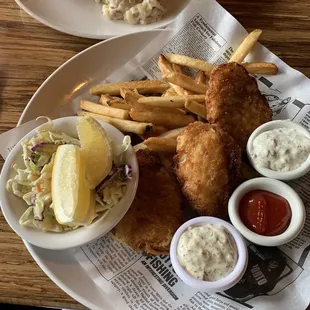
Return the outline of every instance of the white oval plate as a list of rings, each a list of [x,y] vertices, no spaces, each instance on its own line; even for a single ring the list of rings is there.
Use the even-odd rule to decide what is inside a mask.
[[[167,12],[161,21],[147,25],[132,25],[128,24],[123,21],[112,21],[105,18],[101,12],[101,5],[96,3],[95,0],[15,0],[18,5],[26,12],[41,23],[58,31],[77,36],[96,39],[106,39],[114,36],[149,30],[163,28],[173,21],[189,3],[191,0],[162,0],[162,4],[167,8]]]
[[[68,61],[53,73],[40,87],[29,102],[24,111],[19,121],[18,125],[34,119],[41,115],[49,116],[56,118],[75,114],[75,108],[72,104],[73,100],[82,94],[88,92],[91,86],[104,79],[115,70],[130,60],[161,32],[161,30],[154,30],[152,31],[142,32],[111,39],[99,43],[91,47],[77,55]],[[32,245],[24,241],[25,245],[34,259],[41,268],[49,277],[54,282],[63,290],[73,298],[90,309],[114,309],[107,295],[93,282],[86,272],[75,259],[73,255],[73,250],[64,250],[56,251],[43,249]],[[127,46],[126,53],[119,46]],[[104,63],[104,59],[110,60]],[[130,44],[130,42],[135,42],[135,44]]]

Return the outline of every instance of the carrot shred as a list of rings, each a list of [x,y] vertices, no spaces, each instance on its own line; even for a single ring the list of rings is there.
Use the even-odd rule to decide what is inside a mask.
[[[36,188],[38,193],[42,192],[41,191],[41,187],[40,184],[36,184]]]

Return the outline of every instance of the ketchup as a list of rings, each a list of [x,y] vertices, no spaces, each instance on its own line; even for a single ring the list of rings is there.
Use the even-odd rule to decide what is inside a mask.
[[[239,206],[239,211],[241,219],[247,228],[256,233],[267,236],[275,236],[284,232],[288,227],[290,223],[292,215],[290,205],[286,199],[276,194],[262,190],[253,190],[244,195]]]

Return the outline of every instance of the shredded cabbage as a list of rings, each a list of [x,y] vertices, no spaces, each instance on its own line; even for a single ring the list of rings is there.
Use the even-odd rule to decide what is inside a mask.
[[[15,163],[12,168],[16,171],[15,177],[7,181],[6,185],[6,189],[24,200],[28,207],[19,220],[20,225],[35,228],[42,231],[60,232],[75,229],[79,226],[67,226],[59,224],[54,215],[51,190],[52,174],[55,154],[59,145],[68,144],[72,144],[80,146],[80,141],[62,132],[53,131],[53,124],[52,120],[46,117],[47,122],[37,128],[37,135],[28,140],[24,140],[21,144],[24,167],[19,167]],[[96,215],[94,219],[99,216],[106,215],[109,210],[118,203],[125,193],[131,170],[128,165],[120,167],[124,155],[131,143],[130,136],[125,136],[122,145],[117,145],[113,144],[114,162],[114,167],[107,178],[103,181],[98,189],[96,197]]]
[[[97,215],[104,211],[109,211],[120,201],[124,194],[126,190],[127,186],[127,181],[131,179],[132,175],[132,170],[130,165],[125,165],[121,166],[121,164],[124,160],[123,156],[128,149],[131,144],[131,140],[130,136],[125,136],[121,145],[117,145],[113,144],[114,162],[114,166],[107,177],[98,185],[96,190],[97,194],[96,199],[97,202],[96,207],[96,211]]]
[[[128,149],[131,144],[131,140],[130,136],[125,136],[121,145],[113,143],[112,141],[112,143],[114,158],[114,164],[117,168],[123,161],[123,156]]]

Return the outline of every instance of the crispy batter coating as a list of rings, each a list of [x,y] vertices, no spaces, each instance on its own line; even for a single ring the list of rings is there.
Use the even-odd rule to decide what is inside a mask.
[[[228,214],[227,205],[230,196],[232,192],[239,183],[241,172],[241,150],[232,137],[219,126],[200,122],[196,122],[189,125],[177,138],[177,154],[174,158],[177,176],[182,187],[182,192],[187,199],[190,205],[198,214],[226,218]]]
[[[182,200],[180,187],[174,175],[163,167],[155,157],[142,150],[138,150],[137,156],[139,167],[139,183],[136,196],[132,205],[129,210],[120,222],[112,231],[112,235],[120,241],[130,247],[135,251],[141,251],[151,255],[164,254],[169,254],[169,249],[172,238],[175,232],[182,224]]]
[[[207,120],[212,124],[217,124],[220,126],[232,136],[242,149],[245,148],[249,137],[256,128],[272,119],[272,112],[265,97],[260,92],[258,88],[257,83],[254,77],[250,76],[244,67],[236,63],[228,63],[217,67],[212,71],[209,84],[210,86],[207,92],[206,101]]]

